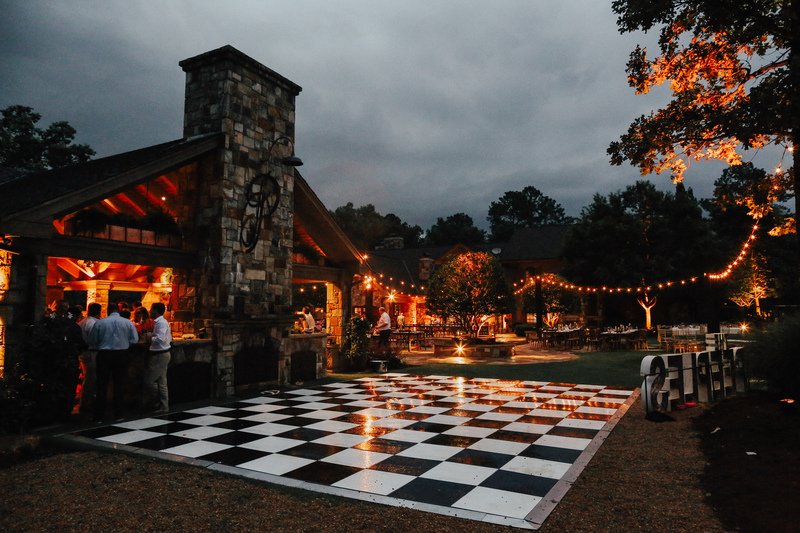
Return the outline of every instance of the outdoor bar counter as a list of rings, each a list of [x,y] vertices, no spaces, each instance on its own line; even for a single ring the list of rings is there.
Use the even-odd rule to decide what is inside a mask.
[[[213,370],[216,366],[217,349],[214,339],[188,339],[176,338],[171,342],[171,356],[168,372],[168,385],[171,404],[202,399],[215,396],[216,379]],[[126,394],[126,404],[130,407],[136,407],[141,404],[142,398],[144,371],[147,363],[148,349],[146,345],[136,345],[131,348],[131,353]]]

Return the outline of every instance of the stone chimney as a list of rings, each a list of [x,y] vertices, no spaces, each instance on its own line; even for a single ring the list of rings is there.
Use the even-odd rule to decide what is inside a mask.
[[[184,124],[184,137],[218,133],[222,136],[221,147],[212,166],[215,170],[202,176],[197,207],[185,211],[196,213],[199,258],[204,262],[206,272],[200,279],[192,280],[202,301],[199,307],[203,315],[251,317],[287,312],[291,303],[291,249],[293,237],[293,205],[294,169],[274,161],[292,154],[295,129],[295,99],[301,90],[299,86],[229,45],[179,62],[186,75],[186,90]],[[256,209],[248,204],[247,191],[256,176],[268,172],[278,181],[277,209],[257,225],[257,240],[253,250],[247,251],[240,241],[245,219],[251,220]],[[274,144],[271,153],[267,153],[274,140],[288,138]]]
[[[434,264],[434,260],[426,254],[419,259],[419,274],[418,276],[421,281],[425,281],[429,280],[433,272]]]

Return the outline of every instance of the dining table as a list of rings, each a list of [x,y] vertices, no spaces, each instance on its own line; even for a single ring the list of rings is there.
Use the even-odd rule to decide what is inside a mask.
[[[617,350],[622,348],[622,339],[629,335],[636,333],[639,329],[626,329],[614,328],[602,332],[603,345],[607,348],[612,350],[617,349]]]

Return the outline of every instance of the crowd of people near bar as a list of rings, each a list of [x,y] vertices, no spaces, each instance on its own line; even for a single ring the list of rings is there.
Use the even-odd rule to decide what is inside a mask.
[[[65,298],[55,302],[48,314],[49,318],[63,320],[69,323],[69,337],[79,351],[81,379],[78,395],[78,408],[81,413],[91,413],[95,422],[103,422],[107,416],[109,384],[113,386],[112,411],[114,420],[125,419],[125,398],[128,370],[134,350],[145,352],[146,358],[140,408],[160,413],[169,412],[169,399],[167,379],[167,371],[171,355],[172,334],[169,322],[165,319],[166,307],[162,302],[153,303],[149,310],[138,302],[132,304],[122,301],[108,304],[105,317],[101,319],[102,307],[99,303],[89,303],[85,315],[82,307],[71,305]]]

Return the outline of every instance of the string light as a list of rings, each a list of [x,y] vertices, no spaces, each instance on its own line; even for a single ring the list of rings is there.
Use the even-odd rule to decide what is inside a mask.
[[[513,293],[518,296],[538,280],[543,283],[551,285],[557,285],[564,288],[576,290],[580,292],[598,293],[620,293],[624,291],[630,293],[634,291],[639,292],[647,292],[652,290],[653,285],[657,286],[659,289],[670,288],[676,284],[684,286],[690,283],[695,283],[699,277],[693,277],[675,281],[665,281],[654,284],[648,286],[632,287],[610,287],[604,286],[600,287],[582,286],[578,286],[554,280],[552,277],[544,276],[538,276],[531,278],[526,282],[522,279],[523,286]],[[719,272],[711,274],[703,274],[710,280],[719,280],[727,278],[746,258],[747,254],[751,245],[756,239],[759,226],[757,221],[752,227],[750,235],[744,243],[739,254],[727,265],[725,269]]]
[[[755,241],[757,232],[759,226],[757,222],[753,227],[750,235],[743,245],[739,254],[732,262],[728,264],[726,268],[720,272],[712,274],[707,274],[707,277],[712,280],[718,280],[727,278],[733,271],[746,257],[751,242]]]
[[[677,285],[684,286],[698,282],[698,276],[677,280],[662,281],[658,283],[636,287],[581,286],[557,280],[545,275],[519,280],[521,287],[514,291],[515,296],[521,294],[538,280],[545,284],[556,285],[562,288],[587,293],[632,293],[651,292],[654,286],[660,289],[671,288]],[[750,235],[743,244],[740,253],[720,272],[702,275],[708,279],[714,281],[725,279],[743,262],[752,243],[756,240],[759,225],[757,221],[752,227]],[[405,292],[379,282],[377,278],[368,275],[365,280],[369,289],[372,283],[378,287],[395,296],[399,295],[406,296]],[[420,286],[419,291],[424,293],[426,287]],[[405,281],[400,281],[401,286],[405,288]],[[384,278],[384,274],[377,274],[380,279]],[[793,148],[788,146],[787,150],[791,152]],[[512,286],[517,287],[518,285],[515,281]],[[389,281],[393,281],[393,277],[389,277]]]

